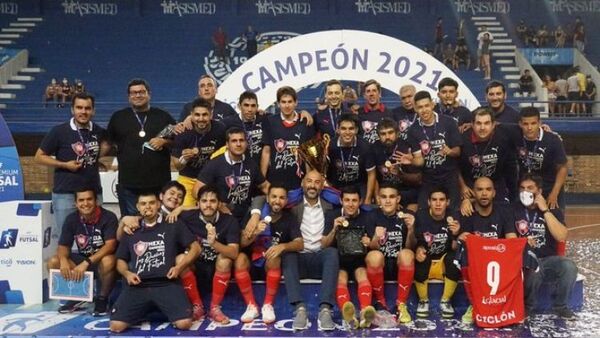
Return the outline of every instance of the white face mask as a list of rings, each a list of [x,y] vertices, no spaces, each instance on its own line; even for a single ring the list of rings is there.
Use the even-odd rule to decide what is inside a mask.
[[[534,194],[530,192],[526,191],[521,191],[519,195],[520,200],[522,204],[526,207],[527,207],[531,206],[534,202]]]

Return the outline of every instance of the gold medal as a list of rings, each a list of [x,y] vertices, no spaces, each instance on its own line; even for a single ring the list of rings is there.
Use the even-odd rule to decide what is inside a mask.
[[[140,132],[138,134],[140,138],[144,138],[146,136],[146,132],[144,130],[140,130]]]
[[[392,162],[388,160],[387,159],[384,164],[386,168],[391,168],[392,166]]]
[[[397,213],[397,217],[402,219],[402,218],[406,217],[405,216],[404,212],[400,211]]]
[[[268,224],[271,223],[272,219],[272,217],[270,216],[266,216],[263,220],[264,222]]]
[[[349,226],[349,222],[347,220],[343,220],[345,221],[342,221],[342,225],[343,227],[347,227]]]
[[[446,219],[449,224],[454,222],[454,218],[450,216],[449,215]]]

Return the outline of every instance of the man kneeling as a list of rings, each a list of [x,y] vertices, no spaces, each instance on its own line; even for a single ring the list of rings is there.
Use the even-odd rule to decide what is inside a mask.
[[[136,231],[133,235],[124,237],[116,253],[117,261],[117,269],[126,280],[127,284],[123,289],[111,313],[110,330],[114,332],[120,332],[143,319],[144,315],[155,305],[178,329],[187,330],[192,326],[192,307],[179,280],[179,274],[200,254],[200,246],[186,227],[163,223],[158,213],[160,206],[158,198],[154,193],[139,195],[136,206],[142,217],[140,221],[140,231]],[[189,247],[187,254],[183,254],[176,265],[176,255]]]

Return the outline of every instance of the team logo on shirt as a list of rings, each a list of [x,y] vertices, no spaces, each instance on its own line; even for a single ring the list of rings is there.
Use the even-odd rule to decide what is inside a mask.
[[[516,222],[516,228],[520,235],[524,236],[525,235],[529,233],[529,225],[527,221],[525,220],[520,220]]]
[[[225,179],[226,185],[227,185],[229,189],[231,189],[237,185],[237,180],[235,176],[236,175],[228,175],[230,176],[226,176]]]
[[[430,153],[431,149],[431,145],[430,144],[427,140],[424,140],[419,143],[421,151],[424,156],[426,156]]]
[[[399,131],[402,132],[406,131],[410,126],[410,124],[408,120],[401,120],[399,123]]]
[[[336,168],[338,169],[342,169],[343,167],[343,161],[341,159],[337,159],[335,163]]]
[[[77,142],[72,144],[72,149],[77,156],[80,157],[84,155],[86,151],[85,145],[81,142]]]
[[[431,246],[433,242],[434,236],[430,232],[426,232],[424,233],[423,234],[424,238],[428,245],[429,246]]]
[[[77,245],[79,248],[83,248],[87,247],[89,241],[89,237],[83,234],[78,234],[80,235],[76,235],[75,238]]]
[[[469,157],[469,160],[471,164],[473,167],[477,167],[481,166],[481,157],[478,155],[473,155]]]
[[[148,244],[147,242],[139,241],[135,244],[134,245],[134,250],[137,256],[141,256],[145,253],[148,248]]]
[[[370,121],[363,121],[362,123],[362,127],[365,133],[370,133],[375,127],[376,129],[377,123]]]
[[[523,147],[519,147],[518,154],[519,152],[519,157],[521,158],[525,158],[527,155],[527,149]]]
[[[282,139],[279,139],[275,140],[275,147],[276,151],[280,153],[284,151],[287,145],[287,144],[286,140]]]

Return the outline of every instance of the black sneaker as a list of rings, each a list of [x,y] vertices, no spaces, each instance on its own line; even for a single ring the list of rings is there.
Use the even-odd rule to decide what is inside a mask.
[[[386,304],[381,303],[380,301],[376,301],[374,307],[376,311],[382,311],[382,310],[390,312]]]
[[[577,317],[574,312],[567,307],[561,307],[563,308],[554,309],[554,313],[563,319],[568,320],[573,320],[577,319]]]
[[[93,314],[94,317],[103,316],[107,314],[107,307],[108,309],[107,299],[104,297],[97,297],[95,301],[95,304]]]
[[[74,301],[70,300],[65,303],[65,304],[60,306],[58,310],[59,313],[71,313],[77,311],[81,311],[85,309],[87,302],[81,301]]]

